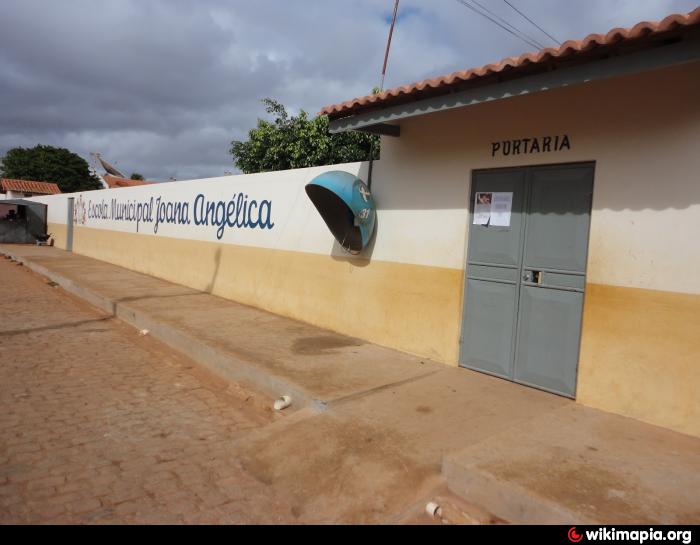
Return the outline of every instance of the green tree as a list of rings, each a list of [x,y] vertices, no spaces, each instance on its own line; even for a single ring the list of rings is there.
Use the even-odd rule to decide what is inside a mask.
[[[63,193],[71,192],[101,189],[102,185],[97,177],[91,173],[87,162],[75,153],[63,148],[58,148],[46,145],[38,145],[32,148],[13,148],[7,152],[2,161],[2,177],[6,178],[41,181],[57,183]]]
[[[369,160],[371,156],[376,160],[379,155],[379,137],[365,133],[353,132],[330,134],[328,117],[322,116],[312,118],[303,110],[296,116],[290,116],[283,105],[275,100],[268,98],[262,101],[265,105],[266,112],[274,117],[272,121],[258,119],[256,128],[249,131],[247,141],[232,141],[230,151],[237,167],[245,173],[264,172]]]
[[[141,181],[145,180],[144,176],[138,173],[132,173],[130,177],[131,180],[137,180]]]

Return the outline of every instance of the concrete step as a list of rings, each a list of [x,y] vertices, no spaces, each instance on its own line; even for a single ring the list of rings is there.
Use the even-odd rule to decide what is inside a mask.
[[[525,524],[695,524],[700,523],[700,451],[697,439],[623,417],[575,405],[571,405],[522,423],[463,450],[448,454],[443,458],[442,473],[450,490],[463,498],[512,523]]]

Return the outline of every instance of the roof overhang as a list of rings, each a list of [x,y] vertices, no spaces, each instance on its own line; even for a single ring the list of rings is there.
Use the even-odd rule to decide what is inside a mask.
[[[5,199],[0,201],[0,205],[26,206],[36,208],[46,208],[47,206],[46,204],[34,201],[27,200],[23,199]]]
[[[700,60],[700,37],[695,35],[670,43],[656,44],[652,47],[625,53],[612,51],[605,57],[569,65],[554,63],[546,66],[544,71],[532,74],[508,76],[504,74],[490,81],[459,91],[451,90],[445,94],[417,99],[409,102],[377,108],[344,117],[330,118],[329,129],[331,133],[358,131],[398,137],[400,133],[400,122],[404,119],[516,97],[618,77],[631,75]]]

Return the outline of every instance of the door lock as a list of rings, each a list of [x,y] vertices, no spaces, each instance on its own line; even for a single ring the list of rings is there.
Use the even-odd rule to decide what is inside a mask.
[[[525,271],[521,279],[525,282],[541,285],[543,281],[543,271]]]

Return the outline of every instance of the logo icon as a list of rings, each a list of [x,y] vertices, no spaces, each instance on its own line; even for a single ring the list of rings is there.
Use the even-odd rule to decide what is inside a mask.
[[[86,203],[81,193],[74,202],[73,217],[73,222],[77,224],[84,225],[87,223],[87,212]]]
[[[578,543],[582,541],[583,537],[584,536],[576,531],[576,527],[571,527],[569,531],[568,532],[568,538],[571,542],[576,543]]]
[[[358,190],[362,197],[364,201],[364,202],[368,202],[369,197],[371,196],[371,191],[370,193],[369,188],[363,183],[361,182],[357,185],[359,185],[359,189]]]

